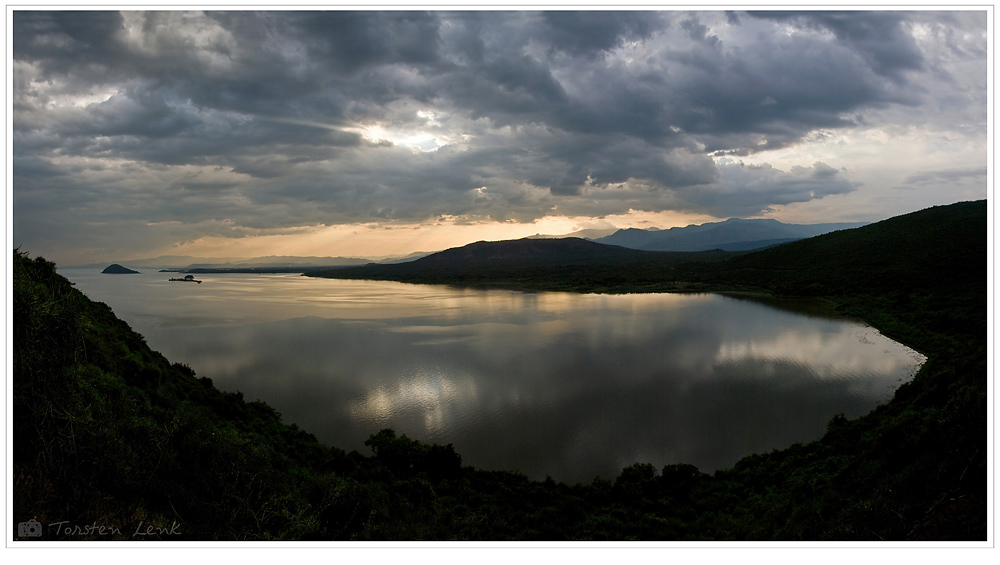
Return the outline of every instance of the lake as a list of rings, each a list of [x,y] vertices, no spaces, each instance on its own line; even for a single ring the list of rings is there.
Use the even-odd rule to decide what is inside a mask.
[[[106,303],[170,361],[185,363],[226,391],[242,390],[247,401],[262,399],[282,413],[285,423],[296,423],[329,445],[370,454],[363,441],[383,427],[422,441],[454,445],[465,464],[569,482],[589,482],[596,476],[613,479],[623,467],[639,461],[657,465],[691,463],[706,473],[730,466],[742,457],[820,438],[834,414],[856,417],[891,399],[895,389],[915,375],[925,357],[860,322],[812,313],[823,309],[806,302],[759,301],[712,294],[654,294],[608,295],[466,289],[387,282],[322,279],[283,274],[198,274],[202,284],[167,281],[176,274],[147,271],[138,275],[102,275],[98,269],[58,269],[91,299]]]

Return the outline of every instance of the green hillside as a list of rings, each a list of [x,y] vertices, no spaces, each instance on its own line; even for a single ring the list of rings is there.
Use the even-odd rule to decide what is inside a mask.
[[[610,291],[665,288],[751,288],[779,294],[825,296],[899,340],[928,354],[928,360],[912,382],[901,387],[891,402],[856,420],[833,417],[822,440],[740,460],[733,468],[707,475],[688,465],[631,465],[614,480],[573,486],[466,467],[451,446],[426,445],[388,430],[372,430],[369,456],[322,445],[310,433],[284,423],[268,404],[216,389],[209,380],[155,352],[104,304],[93,303],[56,272],[52,263],[14,251],[12,269],[14,325],[13,370],[13,525],[33,519],[46,526],[43,539],[168,539],[251,540],[271,539],[602,540],[986,540],[986,202],[977,202],[930,209],[858,229],[826,235],[755,253],[675,256],[649,262],[604,258],[588,271],[586,259],[522,270],[510,263],[502,267],[520,287],[559,285],[577,289],[599,285]],[[592,280],[559,279],[560,271]],[[151,527],[160,528],[158,535],[135,536]]]

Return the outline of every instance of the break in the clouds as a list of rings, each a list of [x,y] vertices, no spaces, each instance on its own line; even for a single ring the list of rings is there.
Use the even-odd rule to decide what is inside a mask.
[[[378,222],[386,225],[431,222],[529,222],[556,216],[601,218],[638,212],[678,212],[703,217],[746,217],[797,211],[808,219],[811,204],[840,202],[839,219],[871,220],[933,204],[985,195],[987,12],[491,12],[13,12],[14,241],[38,251],[76,249],[82,254],[141,254],[205,237],[233,238],[296,233],[309,227]],[[915,187],[921,196],[911,204],[884,205],[891,188]]]

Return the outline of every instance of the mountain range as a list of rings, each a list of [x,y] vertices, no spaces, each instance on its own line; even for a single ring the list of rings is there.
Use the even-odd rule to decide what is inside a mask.
[[[574,237],[579,238],[595,240],[612,234],[620,230],[616,228],[603,229],[598,228],[580,230],[570,233],[558,235],[548,234],[535,234],[524,239],[558,239]]]
[[[725,221],[665,229],[589,229],[561,235],[537,234],[523,239],[530,240],[579,238],[605,244],[640,250],[659,251],[705,251],[715,249],[738,251],[763,248],[840,230],[861,227],[867,223],[786,224],[772,219],[742,219],[732,218]],[[232,270],[277,268],[286,270],[299,268],[312,269],[319,267],[359,266],[374,263],[389,264],[409,262],[433,254],[429,252],[415,252],[405,255],[368,258],[350,257],[287,256],[227,257],[163,256],[114,262],[134,268],[152,268],[184,271],[193,269]],[[71,266],[81,268],[99,268],[108,263]]]
[[[986,254],[985,241],[977,231],[985,221],[986,201],[931,208],[853,229],[842,229],[764,249],[729,251],[716,248],[702,251],[655,251],[629,248],[577,238],[553,239],[527,239],[476,243],[435,253],[402,265],[371,265],[308,273],[312,276],[547,290],[572,290],[588,292],[623,292],[722,289],[731,290],[764,289],[784,295],[834,295],[864,292],[893,296],[916,284],[942,292],[951,289],[974,295],[984,294],[986,287],[960,288],[959,283],[984,285],[979,258]],[[819,230],[853,224],[824,224],[809,226],[792,226],[772,221],[730,220],[706,227],[706,234],[718,229],[750,227],[742,232],[752,238],[760,225]],[[955,276],[942,280],[944,272]]]
[[[847,223],[797,224],[787,224],[771,219],[745,219],[731,218],[726,221],[672,228],[665,230],[627,228],[594,240],[600,243],[615,245],[636,249],[656,251],[701,251],[715,249],[733,251],[763,248],[840,230],[857,228],[867,224],[863,222]]]

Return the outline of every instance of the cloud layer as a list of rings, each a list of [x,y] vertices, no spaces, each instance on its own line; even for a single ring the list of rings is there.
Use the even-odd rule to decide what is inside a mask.
[[[305,226],[369,222],[422,222],[438,218],[528,222],[551,215],[604,216],[629,212],[673,210],[721,217],[758,215],[772,208],[865,190],[866,182],[850,175],[848,164],[809,158],[783,170],[766,163],[768,154],[812,144],[820,137],[875,127],[931,130],[986,143],[986,12],[725,13],[721,12],[217,12],[15,12],[13,21],[14,199],[15,241],[60,242],[111,251],[109,238],[131,233],[133,250],[208,235],[231,237],[292,232]],[[951,171],[908,170],[905,182],[920,184],[970,175],[953,167]]]

